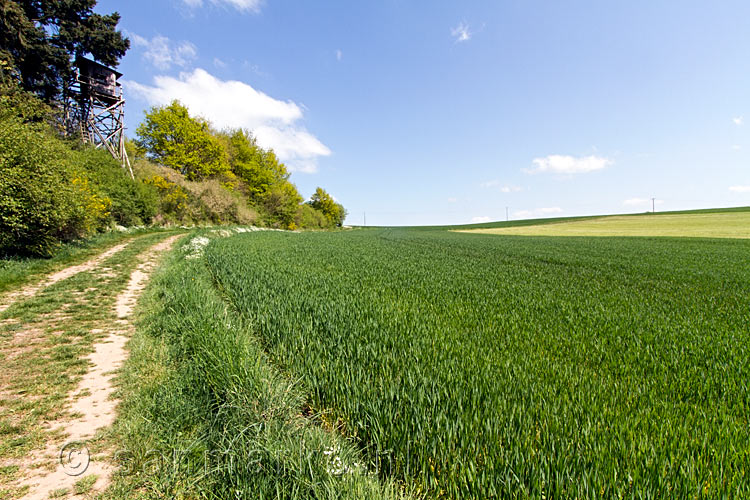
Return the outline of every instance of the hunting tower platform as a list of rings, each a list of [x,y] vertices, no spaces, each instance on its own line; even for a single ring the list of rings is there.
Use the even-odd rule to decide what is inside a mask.
[[[83,142],[92,144],[97,148],[105,147],[113,157],[120,161],[123,168],[127,168],[132,179],[133,174],[125,147],[124,124],[124,102],[122,86],[118,81],[122,74],[104,65],[79,56],[75,61],[76,71],[75,77],[67,86],[64,93],[64,116],[66,133],[70,135],[79,134]]]

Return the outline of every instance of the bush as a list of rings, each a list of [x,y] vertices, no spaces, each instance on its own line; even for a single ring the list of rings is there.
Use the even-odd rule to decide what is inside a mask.
[[[308,204],[301,204],[298,208],[295,218],[296,227],[310,229],[325,229],[331,226],[329,219],[320,211],[315,209]]]
[[[169,168],[156,165],[146,160],[139,160],[134,163],[134,171],[137,177],[143,179],[144,183],[156,189],[160,198],[160,205],[155,221],[159,223],[194,224],[206,223],[219,224],[225,223],[244,224],[252,224],[257,220],[257,214],[242,195],[239,186],[236,192],[225,187],[226,179],[214,179],[201,182],[191,182],[178,172]]]
[[[199,202],[202,210],[201,219],[210,221],[215,224],[225,224],[229,223],[244,224],[252,224],[256,218],[256,214],[248,205],[246,200],[239,193],[235,193],[227,189],[216,178],[202,182],[186,182],[185,186]]]
[[[109,199],[100,195],[96,186],[91,184],[85,173],[75,166],[73,155],[64,143],[46,131],[42,126],[23,123],[19,117],[6,114],[0,117],[0,253],[50,256],[61,242],[87,236],[94,232],[108,216]]]
[[[96,183],[101,193],[111,200],[110,213],[110,222],[126,226],[132,226],[150,223],[159,208],[159,192],[157,188],[138,179],[134,181],[115,159],[105,150],[90,148],[75,152],[76,160],[88,174],[90,179]]]

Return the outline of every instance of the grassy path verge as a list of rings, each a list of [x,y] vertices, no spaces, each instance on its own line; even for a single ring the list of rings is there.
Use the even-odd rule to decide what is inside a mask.
[[[195,238],[178,252],[156,273],[142,303],[141,322],[130,343],[131,354],[124,368],[121,387],[123,402],[115,431],[120,447],[121,464],[110,498],[171,498],[378,499],[403,497],[395,485],[384,484],[367,471],[354,447],[336,432],[314,425],[305,411],[305,401],[295,381],[280,374],[268,360],[250,324],[228,308],[197,250],[208,241]]]

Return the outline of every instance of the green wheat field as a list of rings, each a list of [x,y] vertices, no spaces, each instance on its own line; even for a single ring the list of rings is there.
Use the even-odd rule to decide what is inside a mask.
[[[750,325],[750,242],[734,239],[496,237],[414,229],[372,229],[335,233],[244,235],[214,243],[206,254],[207,265],[232,306],[251,322],[275,364],[302,380],[315,408],[328,411],[343,432],[358,443],[372,466],[384,475],[417,484],[428,496],[451,498],[642,498],[737,497],[748,493],[747,469],[750,456],[748,336]],[[710,225],[697,215],[683,215],[686,235]],[[736,232],[747,235],[748,213],[738,213]],[[658,218],[663,227],[676,228],[675,217]],[[626,232],[619,217],[612,219],[613,230]],[[598,227],[597,220],[565,224]]]
[[[164,496],[230,498],[236,491],[255,492],[259,498],[746,498],[750,496],[750,240],[694,237],[717,221],[733,218],[735,235],[745,234],[748,210],[633,216],[647,227],[683,228],[683,237],[548,237],[504,233],[602,225],[623,233],[627,217],[489,223],[495,235],[456,232],[459,228],[356,228],[336,232],[254,232],[213,238],[197,258],[188,244],[156,277],[125,375],[124,442],[148,466],[149,449],[211,452],[219,461],[208,475],[202,468],[177,464],[157,475],[131,475],[129,494],[145,489]]]

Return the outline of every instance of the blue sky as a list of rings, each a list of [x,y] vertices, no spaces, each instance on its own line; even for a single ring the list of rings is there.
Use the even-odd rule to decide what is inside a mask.
[[[533,1],[428,1],[384,0],[367,2],[266,0],[99,0],[97,11],[122,13],[121,27],[131,39],[132,47],[119,66],[126,84],[126,123],[132,136],[146,109],[175,97],[219,126],[243,126],[254,130],[261,144],[274,148],[294,172],[291,178],[305,197],[322,185],[349,209],[348,223],[361,224],[366,211],[368,225],[443,224],[505,219],[506,206],[512,219],[546,216],[640,212],[650,209],[652,196],[657,199],[657,210],[750,205],[750,28],[750,1]]]

